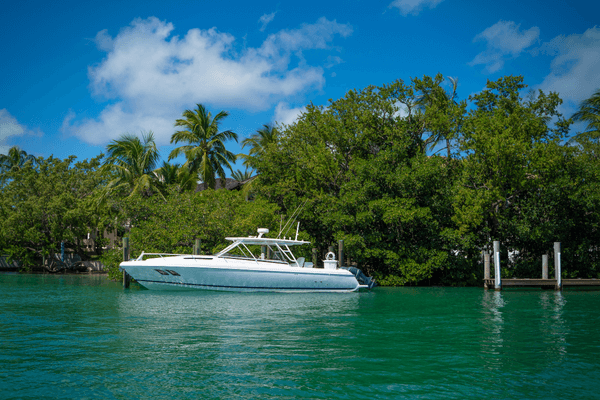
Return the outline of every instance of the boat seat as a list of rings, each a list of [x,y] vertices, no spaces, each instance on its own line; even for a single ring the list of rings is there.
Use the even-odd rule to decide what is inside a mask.
[[[304,257],[300,257],[296,259],[297,263],[298,268],[299,267],[303,267],[305,263],[305,259]]]

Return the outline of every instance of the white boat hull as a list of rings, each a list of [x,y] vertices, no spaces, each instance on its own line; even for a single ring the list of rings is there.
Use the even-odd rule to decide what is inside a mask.
[[[244,260],[210,257],[193,257],[178,256],[136,261],[123,262],[120,267],[142,285],[149,289],[168,290],[181,289],[196,289],[253,292],[351,292],[366,286],[359,284],[355,276],[347,270],[343,269],[330,270],[294,267],[287,264],[275,263],[266,261]]]

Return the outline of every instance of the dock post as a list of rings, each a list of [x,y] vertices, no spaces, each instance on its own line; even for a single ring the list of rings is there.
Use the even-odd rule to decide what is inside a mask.
[[[313,268],[317,268],[317,257],[318,249],[316,248],[312,248],[312,256]]]
[[[500,255],[500,242],[498,241],[494,241],[493,244],[494,252],[494,256],[495,278],[495,285],[494,289],[497,291],[502,291],[501,280]]]
[[[129,259],[129,238],[124,236],[123,241],[123,261],[128,261]],[[125,270],[124,272],[123,270],[123,288],[127,289],[130,285],[130,277]]]
[[[338,266],[341,268],[343,266],[344,256],[344,240],[339,240],[338,243]]]
[[[554,245],[554,258],[556,286],[556,290],[562,290],[561,266],[561,242],[555,242]]]
[[[267,258],[267,247],[266,245],[262,245],[261,248],[261,259],[263,259]]]
[[[195,239],[194,250],[194,255],[200,255],[200,251],[201,241],[200,239]]]
[[[544,254],[543,256],[542,254],[542,279],[548,279],[548,254]]]
[[[485,250],[483,251],[484,255],[484,287],[485,289],[489,289],[488,285],[486,280],[491,278],[490,271],[490,255],[489,251]]]

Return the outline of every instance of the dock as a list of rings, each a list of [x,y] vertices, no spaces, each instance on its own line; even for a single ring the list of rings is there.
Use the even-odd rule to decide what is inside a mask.
[[[526,279],[501,279],[501,287],[535,287],[549,289],[557,289],[557,279]],[[562,279],[562,287],[588,286],[593,287],[595,286],[600,287],[600,279]],[[488,278],[483,280],[485,289],[494,288],[495,281],[494,278]]]
[[[500,247],[500,241],[493,241],[493,259],[491,254],[486,251],[483,252],[484,262],[484,276],[483,283],[485,289],[493,289],[499,292],[504,287],[520,287],[524,288],[529,287],[536,287],[544,289],[550,289],[561,290],[565,287],[600,287],[600,279],[562,279],[561,256],[561,242],[554,242],[554,265],[555,279],[548,278],[548,254],[542,256],[542,279],[536,279],[518,278],[504,279],[501,278]],[[491,277],[490,263],[493,260],[494,269],[494,278]]]

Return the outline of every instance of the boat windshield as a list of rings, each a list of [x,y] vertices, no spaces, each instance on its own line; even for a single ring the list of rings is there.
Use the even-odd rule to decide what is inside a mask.
[[[217,257],[230,258],[237,258],[250,259],[258,261],[264,261],[288,263],[295,264],[297,261],[295,256],[286,243],[273,241],[260,244],[254,243],[256,242],[248,243],[243,240],[235,240],[233,243],[216,255]]]

